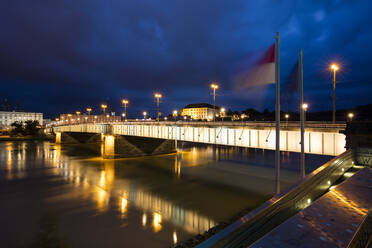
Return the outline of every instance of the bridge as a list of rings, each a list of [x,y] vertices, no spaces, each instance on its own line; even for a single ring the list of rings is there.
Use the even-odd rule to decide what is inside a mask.
[[[204,233],[177,245],[177,247],[196,247],[200,248],[219,247],[273,247],[273,243],[280,247],[296,247],[306,244],[314,244],[318,247],[367,247],[371,242],[371,203],[370,199],[371,189],[370,183],[372,160],[372,143],[371,125],[367,123],[334,124],[315,122],[310,122],[306,124],[305,139],[305,153],[332,155],[336,157],[303,178],[286,191],[274,196],[255,210],[245,213],[230,223],[219,223]],[[129,121],[127,122],[97,123],[80,123],[72,125],[63,125],[51,127],[55,133],[57,142],[72,141],[81,142],[94,141],[103,143],[102,157],[110,157],[116,154],[131,151],[130,155],[140,155],[175,151],[177,141],[181,141],[263,149],[275,149],[275,124],[270,122],[175,122]],[[300,129],[298,123],[281,123],[281,151],[300,152]]]
[[[81,123],[70,125],[53,126],[58,138],[59,133],[84,133],[99,134],[119,136],[132,136],[170,140],[241,147],[265,149],[275,150],[275,122],[175,122],[137,121],[128,121],[126,122],[98,123]],[[305,153],[337,156],[345,151],[345,135],[339,132],[345,129],[346,124],[342,123],[335,124],[320,122],[307,122],[305,132]],[[281,123],[280,140],[280,147],[282,151],[296,152],[300,152],[300,127],[298,122]]]

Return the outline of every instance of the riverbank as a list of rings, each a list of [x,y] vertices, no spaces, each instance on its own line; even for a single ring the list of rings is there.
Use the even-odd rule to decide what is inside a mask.
[[[0,136],[0,142],[3,141],[54,141],[54,136],[48,135],[37,135],[35,136]]]

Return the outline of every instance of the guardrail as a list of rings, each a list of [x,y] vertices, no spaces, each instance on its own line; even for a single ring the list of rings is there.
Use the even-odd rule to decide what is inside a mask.
[[[317,169],[279,196],[275,196],[259,207],[245,215],[235,222],[226,227],[216,234],[198,245],[197,248],[218,247],[241,247],[238,245],[246,246],[254,242],[290,217],[304,208],[321,195],[346,171],[352,166],[352,156],[351,151],[347,151]]]
[[[80,122],[73,123],[53,126],[68,126],[72,125],[93,124],[98,124],[96,125],[105,124],[110,124],[133,125],[153,125],[155,124],[165,126],[206,126],[211,127],[215,126],[236,127],[244,127],[271,128],[275,128],[275,122],[271,122],[241,121],[218,121],[214,122],[210,121],[163,121],[145,120],[147,121],[142,121],[108,122],[103,123],[85,122],[84,121]],[[345,122],[330,123],[332,122],[322,122],[306,121],[306,128],[312,128],[335,129],[343,130],[347,127]],[[287,122],[281,121],[281,128],[300,128],[300,122]]]
[[[372,245],[372,210],[369,210],[368,214],[366,216],[363,221],[359,226],[357,230],[352,239],[348,245],[348,248],[360,248],[371,247]]]

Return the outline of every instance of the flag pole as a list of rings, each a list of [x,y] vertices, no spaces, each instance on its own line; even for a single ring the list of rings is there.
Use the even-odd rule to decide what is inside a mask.
[[[279,194],[280,192],[280,65],[279,40],[280,36],[278,31],[276,34],[276,39],[275,60],[275,70],[276,92],[276,106],[275,110],[276,124],[276,142],[275,161],[275,194]]]
[[[300,75],[299,73],[300,85],[300,111],[301,131],[301,163],[300,174],[301,178],[304,178],[306,173],[305,172],[305,159],[304,148],[304,144],[305,118],[303,104],[304,104],[303,99],[303,64],[302,49],[300,49],[299,58],[299,69]]]

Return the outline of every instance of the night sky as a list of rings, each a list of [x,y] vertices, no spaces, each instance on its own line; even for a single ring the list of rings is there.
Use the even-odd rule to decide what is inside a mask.
[[[161,105],[162,112],[167,112],[190,103],[213,102],[209,85],[212,80],[220,83],[216,104],[235,110],[241,110],[251,107],[261,109],[265,108],[274,109],[274,85],[250,90],[246,92],[234,92],[231,82],[235,69],[274,42],[276,31],[281,33],[281,78],[284,92],[286,79],[298,56],[298,50],[302,47],[304,54],[304,70],[305,100],[310,104],[310,110],[329,110],[332,106],[332,75],[328,65],[332,62],[340,63],[341,69],[337,75],[337,108],[346,108],[371,103],[372,88],[370,84],[372,49],[372,5],[369,1],[329,0],[309,1],[249,0],[190,0],[186,1],[144,0],[129,1],[123,0],[67,0],[61,1],[19,0],[3,0],[0,4],[0,64],[1,102],[5,97],[13,106],[19,100],[21,109],[29,111],[40,111],[53,118],[58,114],[83,110],[89,105],[97,111],[98,105],[107,100],[116,113],[120,112],[120,98],[125,97],[131,100],[128,109],[130,118],[139,117],[143,111],[155,112],[155,102],[153,94],[157,91],[163,94]],[[296,102],[282,99],[282,109],[294,108]]]

